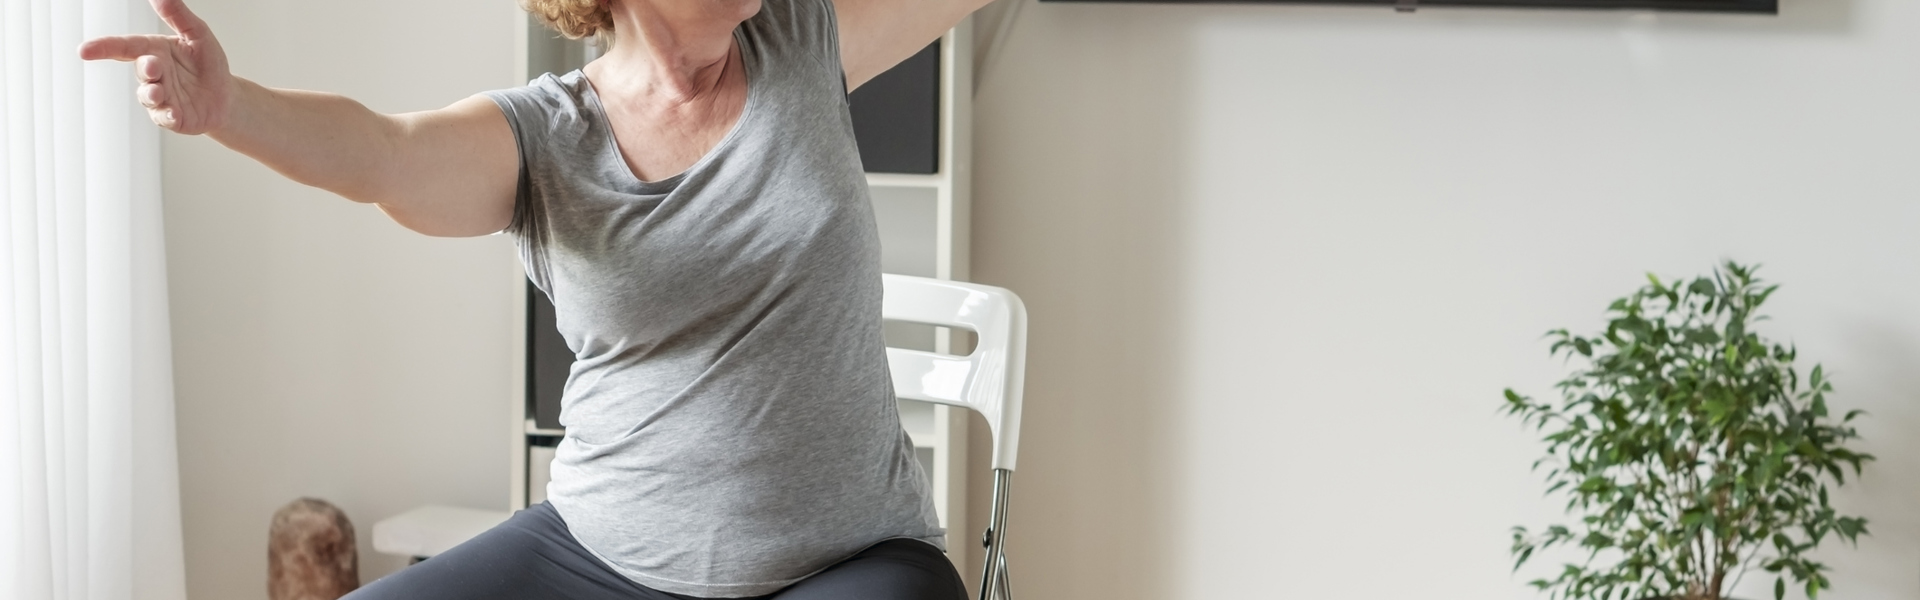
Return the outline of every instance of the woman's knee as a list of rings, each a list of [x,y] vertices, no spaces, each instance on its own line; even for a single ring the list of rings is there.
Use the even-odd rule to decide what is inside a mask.
[[[897,539],[880,543],[777,594],[774,599],[782,600],[965,600],[967,593],[959,575],[945,555],[932,545],[916,540]]]

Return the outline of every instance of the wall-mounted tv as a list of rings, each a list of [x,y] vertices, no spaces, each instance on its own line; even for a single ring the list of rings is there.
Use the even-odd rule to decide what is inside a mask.
[[[1701,12],[1726,12],[1772,14],[1778,14],[1778,0],[1042,0],[1047,1],[1082,2],[1236,3],[1308,4],[1379,6],[1410,10],[1422,7],[1502,7],[1592,9],[1655,10]]]

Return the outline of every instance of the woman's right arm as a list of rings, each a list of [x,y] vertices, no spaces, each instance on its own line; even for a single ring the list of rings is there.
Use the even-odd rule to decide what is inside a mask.
[[[477,95],[439,110],[393,115],[379,114],[350,99],[327,93],[271,89],[229,74],[224,51],[208,27],[179,0],[151,0],[156,11],[178,35],[113,36],[91,40],[81,47],[82,59],[134,61],[141,84],[136,96],[156,124],[182,134],[205,134],[296,181],[331,191],[354,201],[376,204],[398,223],[421,233],[438,236],[480,236],[503,230],[512,218],[519,173],[519,157],[514,136],[501,110],[489,99]]]

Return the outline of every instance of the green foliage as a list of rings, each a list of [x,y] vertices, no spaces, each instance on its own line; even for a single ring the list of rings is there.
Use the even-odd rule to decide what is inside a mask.
[[[1775,599],[1783,595],[1789,579],[1812,597],[1830,586],[1826,567],[1806,555],[1831,536],[1853,543],[1867,531],[1865,519],[1838,514],[1828,503],[1828,483],[1837,487],[1874,457],[1844,447],[1858,436],[1851,424],[1861,411],[1830,416],[1827,396],[1833,388],[1819,365],[1803,381],[1793,367],[1796,349],[1767,341],[1753,331],[1760,307],[1777,288],[1754,277],[1754,268],[1727,262],[1708,277],[1669,284],[1649,274],[1649,285],[1611,304],[1606,332],[1586,338],[1561,330],[1550,332],[1551,353],[1582,367],[1557,385],[1562,401],[1544,403],[1506,389],[1506,410],[1543,434],[1549,450],[1534,466],[1547,469],[1548,493],[1565,492],[1574,525],[1553,525],[1537,532],[1514,527],[1512,550],[1516,571],[1539,550],[1563,545],[1586,551],[1584,563],[1566,565],[1555,576],[1530,583],[1557,600],[1627,600],[1648,597],[1718,600],[1730,591],[1741,575],[1755,567],[1775,575]]]

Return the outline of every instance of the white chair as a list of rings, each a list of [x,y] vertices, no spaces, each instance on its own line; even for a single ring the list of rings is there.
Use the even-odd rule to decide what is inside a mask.
[[[998,287],[889,274],[884,276],[883,319],[969,330],[978,338],[973,352],[965,357],[889,347],[887,353],[897,397],[968,408],[981,413],[991,428],[994,444],[992,463],[994,483],[990,521],[982,539],[985,550],[980,590],[980,600],[1011,600],[1004,543],[1010,479],[1016,463],[1020,424],[1026,330],[1025,306],[1014,293]]]

